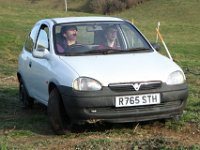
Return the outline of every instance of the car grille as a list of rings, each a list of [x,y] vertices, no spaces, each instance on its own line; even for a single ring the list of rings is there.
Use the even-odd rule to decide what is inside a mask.
[[[121,92],[126,91],[136,91],[149,90],[156,89],[161,87],[162,83],[161,81],[150,81],[148,82],[141,82],[125,83],[119,83],[109,84],[109,86],[108,86],[112,91],[116,91],[120,92],[121,90]]]

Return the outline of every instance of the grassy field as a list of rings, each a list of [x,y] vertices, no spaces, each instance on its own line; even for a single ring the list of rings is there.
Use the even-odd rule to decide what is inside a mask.
[[[64,12],[64,1],[54,0],[44,1],[46,0],[37,1],[32,3],[30,0],[0,0],[0,150],[13,149],[75,149],[79,150],[84,149],[132,149],[136,150],[141,149],[191,149],[195,150],[200,149],[200,60],[200,44],[199,40],[200,30],[200,0],[150,0],[134,8],[121,13],[112,14],[112,16],[120,17],[134,22],[151,42],[155,42],[156,36],[155,29],[159,20],[161,23],[160,30],[169,49],[174,59],[185,71],[189,88],[189,94],[188,103],[183,115],[178,121],[174,120],[154,121],[141,123],[117,124],[112,125],[108,124],[95,124],[91,125],[75,126],[72,131],[63,136],[55,136],[52,132],[49,125],[45,107],[38,104],[31,110],[27,110],[22,108],[21,104],[18,100],[18,84],[16,78],[17,65],[18,61],[18,56],[21,50],[24,41],[27,34],[36,21],[42,18],[77,16],[100,15],[86,12],[87,8],[84,4],[86,0],[81,1],[79,0],[69,1],[69,12]],[[161,52],[165,53],[163,49]]]

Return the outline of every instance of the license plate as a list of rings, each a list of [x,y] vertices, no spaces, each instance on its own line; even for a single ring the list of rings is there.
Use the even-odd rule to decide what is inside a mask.
[[[123,96],[119,96],[115,97],[115,107],[126,107],[137,106],[148,105],[159,104],[160,102],[160,94],[158,93],[153,93],[155,94],[151,94],[137,95],[133,95]]]

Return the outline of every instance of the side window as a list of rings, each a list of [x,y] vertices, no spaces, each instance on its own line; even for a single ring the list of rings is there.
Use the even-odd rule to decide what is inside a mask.
[[[33,49],[36,42],[38,31],[40,27],[38,24],[36,25],[35,25],[27,37],[26,42],[25,40],[25,45],[24,46],[27,51],[32,52]]]
[[[42,26],[42,28],[40,29],[38,37],[36,46],[36,50],[38,50],[42,48],[43,50],[44,48],[49,50],[49,42],[48,38],[49,40],[48,35],[48,27],[46,26]]]

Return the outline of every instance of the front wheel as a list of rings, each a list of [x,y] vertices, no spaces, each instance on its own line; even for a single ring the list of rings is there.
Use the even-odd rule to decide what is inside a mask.
[[[66,123],[68,123],[66,114],[62,100],[60,95],[57,89],[53,89],[50,93],[48,104],[48,115],[50,123],[52,128],[55,133],[55,134],[59,135],[63,135],[66,134],[67,130]]]

